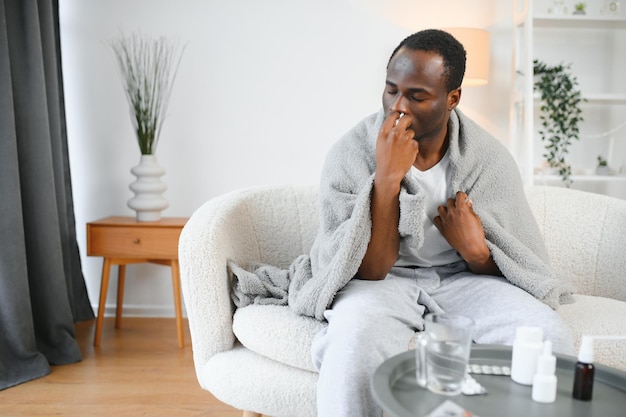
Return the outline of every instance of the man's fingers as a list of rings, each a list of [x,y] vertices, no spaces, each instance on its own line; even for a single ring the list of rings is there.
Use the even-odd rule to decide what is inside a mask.
[[[414,119],[411,116],[404,113],[399,113],[399,118],[397,124],[398,128],[403,129],[408,129]]]
[[[407,129],[404,134],[407,135],[409,139],[414,139],[415,137],[415,132],[411,129]]]
[[[472,201],[466,193],[459,190],[456,194],[455,203],[458,205],[465,203],[471,207],[473,206],[473,202]]]
[[[398,119],[399,113],[395,112],[391,112],[386,118],[384,121],[382,127],[381,125],[381,130],[385,130],[383,131],[388,132],[395,126],[398,121]]]
[[[383,121],[383,126],[389,131],[395,128],[401,131],[407,130],[413,121],[412,117],[404,113],[396,111],[391,111],[388,115],[384,122]]]
[[[442,231],[442,228],[443,224],[442,220],[440,216],[436,216],[433,220],[433,222],[437,228],[438,230]]]

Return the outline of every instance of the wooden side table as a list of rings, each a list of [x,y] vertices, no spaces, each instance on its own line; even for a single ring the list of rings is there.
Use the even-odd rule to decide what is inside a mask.
[[[97,320],[94,341],[94,346],[99,346],[101,337],[111,265],[118,265],[118,283],[115,328],[121,327],[125,273],[126,264],[141,263],[152,263],[171,266],[178,341],[179,347],[184,348],[184,338],[181,297],[178,257],[178,240],[183,227],[188,219],[184,218],[164,218],[156,222],[137,222],[134,217],[113,216],[87,223],[87,255],[104,257]]]

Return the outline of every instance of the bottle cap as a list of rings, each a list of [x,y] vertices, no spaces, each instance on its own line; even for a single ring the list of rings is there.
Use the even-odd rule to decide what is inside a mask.
[[[593,363],[593,338],[590,336],[583,336],[579,351],[578,358],[578,362],[589,364]]]
[[[516,339],[522,341],[530,343],[542,343],[543,339],[543,329],[539,327],[529,326],[521,326],[516,328]]]
[[[555,374],[556,368],[556,357],[552,353],[552,345],[551,341],[545,341],[543,351],[541,355],[539,356],[537,366],[537,373],[543,375],[551,375]]]

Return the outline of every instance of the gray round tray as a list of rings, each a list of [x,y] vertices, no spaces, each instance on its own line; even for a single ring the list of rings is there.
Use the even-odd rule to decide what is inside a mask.
[[[508,376],[482,375],[471,375],[489,391],[486,395],[469,396],[461,395],[451,397],[435,394],[417,385],[415,374],[416,368],[414,351],[408,351],[387,360],[376,370],[373,379],[373,389],[375,398],[389,415],[395,417],[416,417],[425,416],[440,404],[447,400],[451,400],[479,417],[523,417],[534,416],[549,417],[553,416],[566,417],[578,416],[617,417],[626,417],[626,373],[612,368],[596,364],[593,393],[592,401],[582,401],[572,398],[573,380],[576,358],[557,354],[557,369],[556,374],[558,381],[556,402],[548,404],[534,402],[531,398],[531,386],[517,384]],[[469,363],[505,366],[511,365],[511,347],[496,345],[473,345]]]

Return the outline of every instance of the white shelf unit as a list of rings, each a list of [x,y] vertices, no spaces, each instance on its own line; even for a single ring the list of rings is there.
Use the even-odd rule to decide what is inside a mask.
[[[525,184],[537,184],[562,185],[559,176],[536,172],[543,162],[544,145],[538,135],[539,117],[539,95],[533,91],[533,60],[537,58],[549,64],[572,64],[571,71],[578,79],[585,102],[581,104],[585,121],[581,124],[580,140],[572,144],[569,159],[574,174],[572,187],[612,195],[626,199],[626,76],[626,11],[622,10],[622,15],[600,15],[598,4],[593,4],[599,10],[589,11],[587,15],[552,15],[546,13],[551,2],[536,0],[514,0],[514,19],[512,77],[513,86],[510,109],[510,126],[511,150],[518,162]],[[598,175],[592,174],[599,154],[607,159],[614,175]]]

